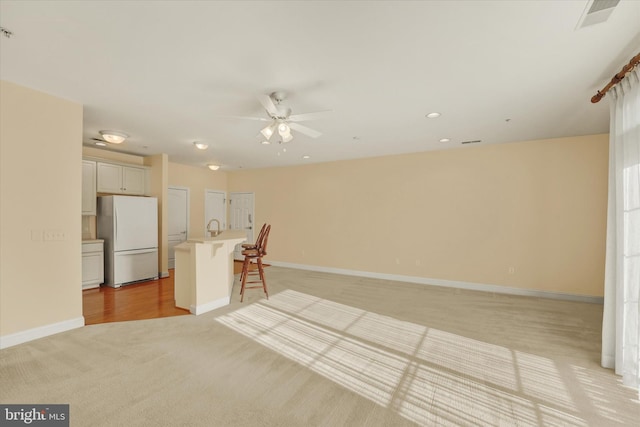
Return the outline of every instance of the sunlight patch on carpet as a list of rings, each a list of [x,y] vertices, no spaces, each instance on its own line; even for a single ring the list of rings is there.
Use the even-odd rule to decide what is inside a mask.
[[[504,424],[586,426],[586,422],[580,417],[565,383],[567,379],[561,378],[552,360],[449,333],[444,331],[370,312],[291,290],[286,291],[219,317],[217,321],[344,387],[421,425],[500,425]]]

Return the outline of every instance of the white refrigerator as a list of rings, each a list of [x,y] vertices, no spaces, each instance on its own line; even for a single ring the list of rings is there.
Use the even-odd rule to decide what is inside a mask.
[[[104,239],[105,257],[105,284],[112,287],[116,287],[138,281],[158,278],[158,232],[157,199],[152,197],[122,196],[102,196],[98,198],[97,233],[98,238]]]

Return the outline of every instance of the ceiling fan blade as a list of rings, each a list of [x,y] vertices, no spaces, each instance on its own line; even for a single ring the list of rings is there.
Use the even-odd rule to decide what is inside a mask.
[[[298,114],[292,115],[287,118],[287,120],[295,122],[318,119],[323,118],[324,115],[330,112],[332,112],[332,110],[327,110],[323,111],[313,112],[308,113]]]
[[[262,94],[258,95],[258,97],[259,101],[269,114],[273,116],[277,116],[278,114],[278,110],[270,96]]]
[[[215,116],[218,117],[225,118],[244,119],[259,121],[263,121],[268,122],[273,120],[270,118],[255,117],[243,116],[225,115],[221,115],[223,116]]]
[[[288,123],[289,127],[301,133],[311,137],[313,138],[317,138],[322,135],[322,133],[302,125],[295,123]]]

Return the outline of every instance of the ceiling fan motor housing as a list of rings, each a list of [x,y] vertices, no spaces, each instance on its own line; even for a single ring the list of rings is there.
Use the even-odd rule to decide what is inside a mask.
[[[277,114],[272,117],[276,119],[286,120],[290,115],[292,110],[290,108],[280,105],[276,104]]]

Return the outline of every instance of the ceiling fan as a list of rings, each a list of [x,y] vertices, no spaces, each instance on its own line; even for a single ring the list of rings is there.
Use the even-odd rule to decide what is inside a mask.
[[[267,95],[259,95],[258,99],[269,116],[268,118],[260,117],[238,117],[241,118],[269,122],[269,124],[260,131],[266,140],[262,144],[268,144],[273,134],[277,132],[281,138],[279,143],[286,143],[292,140],[291,129],[313,138],[317,138],[322,135],[320,132],[298,123],[303,121],[317,119],[331,110],[291,115],[292,109],[282,104],[282,102],[286,97],[286,93],[282,91],[277,91]]]

